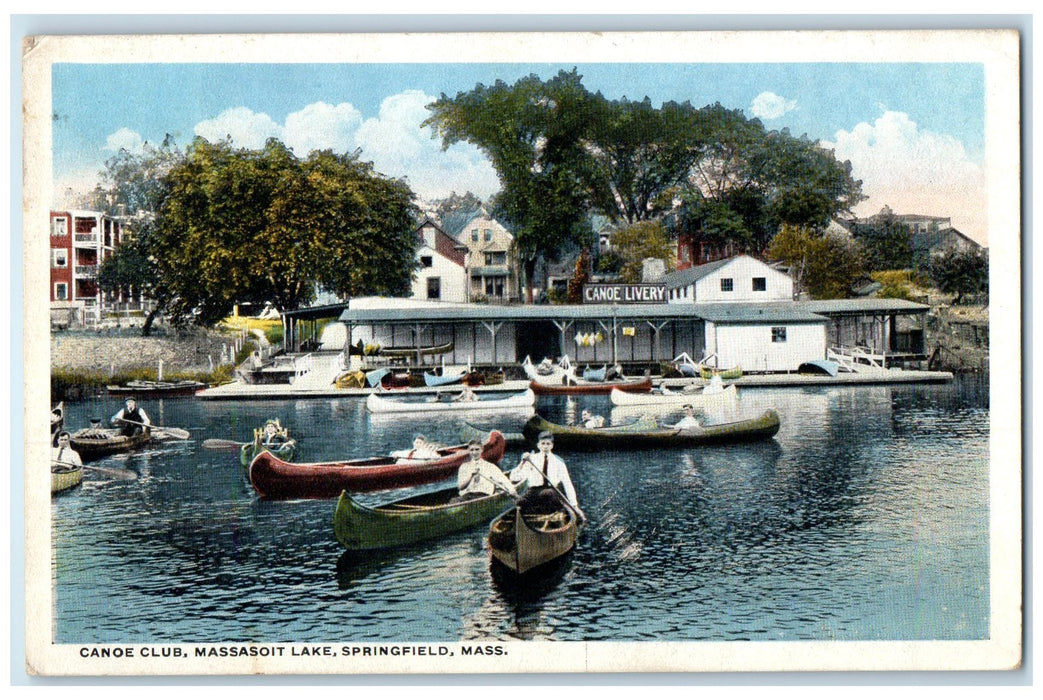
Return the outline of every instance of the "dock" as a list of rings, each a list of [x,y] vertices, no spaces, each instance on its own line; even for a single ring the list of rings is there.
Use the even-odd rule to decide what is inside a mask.
[[[887,369],[865,366],[854,372],[840,372],[837,376],[790,373],[750,374],[725,382],[743,388],[761,388],[807,386],[839,386],[926,383],[947,383],[955,376],[949,372],[897,369]],[[379,390],[372,388],[338,388],[332,385],[324,386],[288,384],[250,384],[243,382],[234,382],[198,392],[195,397],[205,400],[273,400],[288,399],[364,397]],[[476,393],[522,392],[530,385],[527,380],[509,380],[497,385],[473,387]],[[460,390],[459,384],[437,387],[424,387],[394,390],[386,393],[398,395],[432,395]],[[665,379],[653,377],[653,385],[677,389],[692,383],[705,386],[707,380],[688,378]]]

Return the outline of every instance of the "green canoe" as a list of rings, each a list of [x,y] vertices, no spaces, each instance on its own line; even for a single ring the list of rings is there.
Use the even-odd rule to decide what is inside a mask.
[[[338,541],[348,550],[367,550],[397,547],[427,540],[489,522],[513,502],[513,498],[505,492],[460,502],[451,501],[457,494],[457,489],[453,487],[408,498],[372,508],[359,504],[344,491],[339,498],[334,515],[334,532]]]
[[[553,434],[556,448],[583,450],[620,449],[658,447],[685,447],[709,444],[730,443],[769,439],[779,431],[780,420],[776,411],[770,409],[756,417],[730,422],[680,429],[645,418],[633,424],[590,429],[581,427],[554,424],[537,415],[526,422],[523,433],[530,442],[535,443],[540,432],[547,431]]]

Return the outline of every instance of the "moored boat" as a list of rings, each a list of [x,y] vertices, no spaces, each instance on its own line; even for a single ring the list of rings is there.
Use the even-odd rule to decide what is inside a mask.
[[[596,450],[613,448],[682,447],[770,439],[779,431],[780,420],[776,411],[769,409],[758,416],[729,422],[686,428],[680,428],[663,424],[653,419],[646,418],[631,424],[590,429],[579,426],[557,425],[537,415],[532,417],[523,428],[523,433],[529,441],[534,443],[540,431],[548,431],[554,435],[556,449]]]
[[[536,398],[532,389],[503,398],[487,398],[479,397],[473,401],[447,401],[437,400],[412,401],[384,398],[376,394],[371,394],[367,397],[366,404],[368,411],[375,414],[459,411],[514,411],[530,409],[535,403]]]
[[[563,506],[552,514],[526,514],[516,505],[498,516],[490,526],[488,539],[491,556],[516,574],[523,574],[558,559],[572,550],[578,537],[579,527],[576,516],[570,508]]]
[[[253,442],[243,444],[240,450],[240,461],[243,467],[249,467],[256,455],[266,450],[275,455],[280,459],[287,462],[292,460],[297,446],[296,440],[289,437],[288,430],[281,425],[278,419],[274,419],[265,424],[273,426],[272,435],[268,437],[265,427],[255,429]]]
[[[130,395],[148,398],[155,398],[185,396],[194,395],[197,391],[207,388],[205,383],[189,380],[167,381],[133,380],[121,385],[107,385],[107,390],[110,395]]]
[[[530,381],[530,387],[536,395],[579,395],[610,394],[615,389],[625,392],[648,392],[652,387],[651,377],[646,376],[640,379],[602,382],[585,382],[570,384],[547,384],[537,381]]]
[[[273,499],[336,498],[342,491],[357,492],[374,491],[420,485],[435,482],[455,476],[458,468],[468,457],[466,444],[438,449],[439,458],[428,460],[411,460],[385,456],[323,463],[289,463],[264,450],[254,458],[249,467],[249,478],[256,491],[263,497]],[[505,450],[505,442],[502,434],[495,430],[490,432],[483,446],[482,458],[497,465],[502,458]]]
[[[513,498],[505,492],[462,501],[454,501],[459,491],[455,486],[372,507],[360,504],[346,492],[341,492],[334,515],[334,533],[337,540],[348,550],[365,550],[397,547],[439,537],[488,522],[510,504]]]
[[[444,354],[452,352],[454,345],[452,341],[437,345],[413,347],[405,346],[392,346],[382,347],[376,343],[366,344],[360,339],[356,344],[351,346],[352,353],[359,355],[379,355],[395,357],[409,357]]]
[[[83,467],[79,465],[65,464],[51,464],[51,493],[53,494],[73,488],[83,481]]]
[[[526,356],[521,365],[524,372],[529,379],[544,384],[559,384],[565,381],[573,381],[577,379],[575,368],[572,366],[568,356],[563,356],[556,364],[549,358],[545,358],[537,365],[533,364],[530,357]]]
[[[737,390],[735,385],[730,385],[718,391],[707,391],[708,386],[694,392],[678,391],[665,392],[659,391],[653,391],[649,393],[628,393],[614,389],[610,393],[610,400],[614,406],[636,406],[656,408],[660,407],[666,410],[675,410],[682,405],[691,405],[697,409],[702,409],[724,407],[734,407],[737,403]]]
[[[700,377],[704,379],[710,379],[716,376],[724,380],[741,378],[744,373],[740,365],[733,368],[725,369],[718,369],[700,365],[699,370]]]
[[[450,374],[435,374],[428,372],[424,372],[424,382],[426,386],[431,387],[443,386],[461,383],[469,373],[465,372]]]
[[[124,436],[116,429],[105,429],[97,427],[90,427],[72,433],[70,437],[70,446],[77,451],[84,461],[95,459],[114,454],[128,452],[144,446],[149,443],[152,438],[149,430],[130,436]]]

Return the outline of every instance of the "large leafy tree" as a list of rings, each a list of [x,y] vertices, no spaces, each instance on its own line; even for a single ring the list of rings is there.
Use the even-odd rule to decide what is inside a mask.
[[[953,302],[954,306],[960,304],[964,296],[988,291],[989,262],[987,250],[965,250],[951,249],[931,258],[931,278],[941,291],[956,295]]]
[[[865,265],[868,270],[874,271],[908,269],[914,266],[912,243],[912,233],[910,227],[899,220],[888,207],[881,214],[867,222],[855,224],[852,233],[865,249]]]
[[[312,301],[317,285],[339,295],[407,293],[411,281],[416,243],[413,233],[416,211],[409,188],[402,182],[384,178],[356,156],[319,151],[302,160],[274,138],[261,150],[236,149],[227,143],[212,143],[196,138],[184,158],[167,176],[168,193],[162,204],[150,247],[174,318],[208,325],[227,315],[236,301],[272,301],[282,308],[296,308]]]
[[[588,242],[590,231],[585,219],[592,200],[593,163],[585,148],[584,137],[589,132],[591,95],[581,84],[581,76],[574,70],[561,72],[546,82],[533,74],[510,85],[500,80],[490,87],[480,84],[470,91],[451,98],[444,94],[428,107],[432,115],[423,124],[434,127],[441,136],[444,148],[461,141],[472,143],[487,154],[503,186],[494,206],[514,232],[530,295],[538,259],[556,259],[564,244]]]
[[[657,221],[643,221],[622,229],[613,238],[613,246],[622,260],[620,275],[621,280],[628,283],[637,283],[642,281],[643,261],[647,258],[656,258],[664,261],[667,271],[675,266],[675,247],[662,224]]]
[[[865,273],[861,264],[862,252],[857,242],[838,234],[820,232],[804,227],[784,225],[774,238],[766,253],[767,259],[783,262],[789,266],[798,286],[815,299],[844,298],[848,296],[855,281]]]

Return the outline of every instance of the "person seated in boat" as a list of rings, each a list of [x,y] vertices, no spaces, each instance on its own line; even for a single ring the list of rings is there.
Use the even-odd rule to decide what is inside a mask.
[[[112,424],[118,426],[122,435],[128,437],[138,435],[147,430],[151,424],[151,422],[146,412],[138,406],[134,397],[128,397],[125,402],[125,407],[116,413],[111,419]]]
[[[406,450],[399,450],[391,453],[391,457],[396,457],[401,462],[405,462],[419,460],[428,460],[437,459],[441,456],[437,450],[427,439],[424,435],[417,435],[414,440],[412,449]]]
[[[518,466],[511,474],[511,481],[517,484],[526,483],[528,488],[518,502],[518,506],[524,513],[549,514],[561,510],[561,502],[563,496],[580,519],[585,521],[586,517],[578,505],[577,496],[566,465],[560,458],[553,454],[553,435],[546,430],[539,434],[537,441],[538,452],[536,454],[524,453]]]
[[[508,477],[495,465],[482,458],[483,444],[478,440],[471,440],[468,445],[468,451],[469,459],[462,464],[458,471],[458,495],[454,500],[461,501],[494,495],[498,491],[505,492],[513,496],[517,496],[517,489]]]
[[[51,456],[52,467],[61,467],[68,468],[74,466],[82,466],[83,462],[77,451],[71,447],[71,436],[69,432],[63,430],[58,433],[56,445],[52,447]]]
[[[277,421],[273,420],[268,420],[263,428],[262,443],[267,447],[278,447],[288,442],[288,437]]]
[[[702,427],[694,415],[694,409],[691,404],[687,404],[683,407],[686,415],[671,427],[681,429],[689,429]]]
[[[604,416],[592,414],[591,411],[584,409],[581,414],[580,426],[587,429],[594,429],[604,427],[605,421]]]
[[[452,402],[471,402],[478,401],[478,398],[471,386],[465,384],[460,394],[456,395],[452,400]]]

